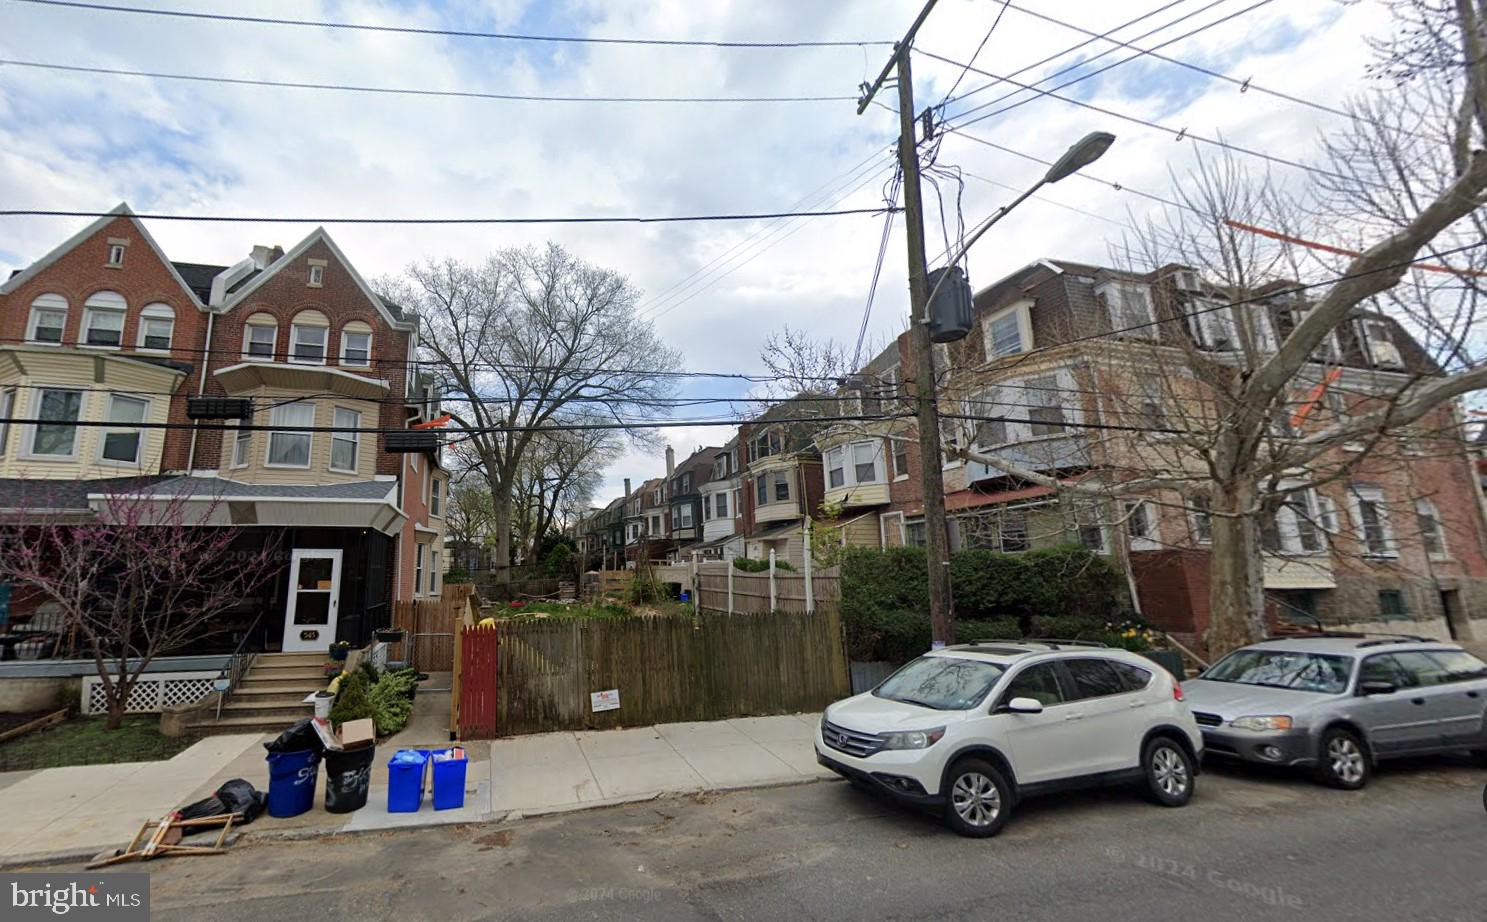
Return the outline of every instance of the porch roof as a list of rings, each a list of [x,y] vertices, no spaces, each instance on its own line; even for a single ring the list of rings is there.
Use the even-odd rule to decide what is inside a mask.
[[[177,476],[145,485],[139,492],[166,501],[180,496],[190,503],[211,504],[211,509],[201,524],[208,525],[372,528],[389,535],[396,535],[407,516],[395,506],[396,480],[372,480],[320,485],[280,484],[250,484],[220,478]],[[100,511],[110,489],[89,493],[87,498],[94,511]]]

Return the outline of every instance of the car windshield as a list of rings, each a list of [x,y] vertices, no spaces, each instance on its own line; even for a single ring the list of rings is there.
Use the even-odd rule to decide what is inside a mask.
[[[964,710],[975,706],[989,691],[1005,671],[1002,666],[985,661],[942,656],[923,656],[905,665],[874,689],[873,694],[878,697],[939,710]]]
[[[1351,675],[1351,657],[1278,650],[1243,649],[1230,654],[1199,677],[1208,680],[1331,694],[1345,692]]]

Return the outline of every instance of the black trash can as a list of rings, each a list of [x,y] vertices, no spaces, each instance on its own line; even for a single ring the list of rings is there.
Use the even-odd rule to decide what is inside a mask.
[[[375,746],[368,746],[350,751],[326,750],[325,755],[326,778],[325,797],[325,809],[331,813],[348,813],[359,809],[367,803],[372,766],[375,756]]]

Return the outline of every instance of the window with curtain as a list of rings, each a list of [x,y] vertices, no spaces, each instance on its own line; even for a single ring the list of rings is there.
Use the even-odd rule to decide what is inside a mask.
[[[108,421],[111,425],[104,433],[100,449],[101,459],[126,464],[136,464],[140,463],[142,431],[137,425],[144,422],[148,409],[148,402],[142,399],[120,395],[110,395]]]
[[[267,463],[271,466],[309,468],[312,443],[312,432],[295,430],[314,426],[314,403],[296,402],[275,407],[271,410],[270,424],[273,428],[269,435]]]
[[[60,389],[43,389],[38,393],[35,416],[40,422],[34,425],[30,449],[31,455],[51,457],[69,457],[75,454],[79,415],[82,403],[82,392]]]
[[[337,431],[331,433],[331,448],[330,467],[334,470],[353,473],[357,470],[358,462],[360,433],[355,431],[341,431],[359,429],[361,425],[361,413],[338,407],[333,411],[333,426]]]

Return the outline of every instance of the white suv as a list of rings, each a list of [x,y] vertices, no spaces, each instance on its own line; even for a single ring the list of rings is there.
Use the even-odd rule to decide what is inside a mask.
[[[832,704],[823,712],[815,742],[818,761],[859,785],[885,792],[902,801],[940,810],[953,830],[967,836],[995,836],[1020,797],[1068,788],[1140,782],[1158,804],[1181,807],[1191,799],[1203,749],[1202,736],[1175,679],[1153,661],[1125,651],[1075,641],[986,641],[940,649],[908,663],[873,690]]]

